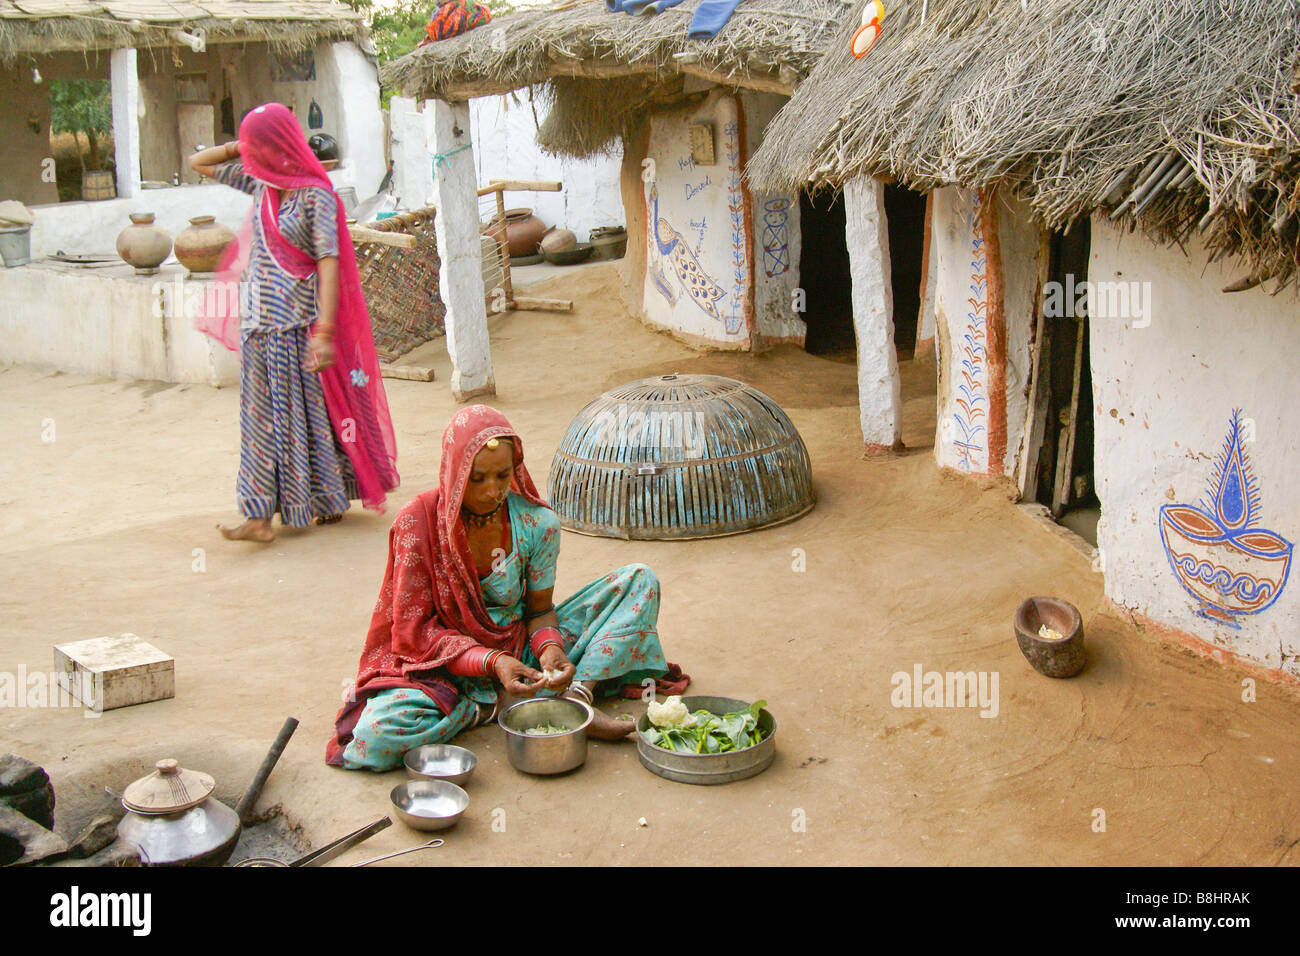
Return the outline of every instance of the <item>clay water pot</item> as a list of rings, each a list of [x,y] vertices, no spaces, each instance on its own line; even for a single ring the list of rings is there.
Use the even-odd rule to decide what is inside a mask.
[[[537,252],[539,242],[547,230],[545,223],[538,217],[533,214],[530,208],[506,210],[506,233],[510,256],[517,257],[532,255]]]
[[[541,252],[549,256],[573,250],[578,246],[575,232],[567,229],[552,229],[545,234],[540,243]]]
[[[156,273],[160,265],[172,251],[172,240],[168,233],[154,222],[156,216],[152,213],[130,213],[131,224],[122,230],[116,241],[116,250],[121,258],[136,269],[137,274],[148,275]]]
[[[189,219],[190,225],[176,236],[174,247],[176,258],[191,274],[215,272],[225,248],[235,237],[235,232],[228,227],[215,221],[214,216],[200,216]]]

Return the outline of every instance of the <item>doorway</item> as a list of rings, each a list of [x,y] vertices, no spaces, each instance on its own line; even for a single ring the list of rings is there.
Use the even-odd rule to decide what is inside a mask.
[[[1089,320],[1086,301],[1077,293],[1087,279],[1091,223],[1086,219],[1072,223],[1067,232],[1055,232],[1050,236],[1048,280],[1040,306],[1039,328],[1041,337],[1037,366],[1034,406],[1035,428],[1042,438],[1032,448],[1027,493],[1049,509],[1056,520],[1095,546],[1100,504],[1095,491],[1093,399],[1089,355]]]
[[[807,325],[804,346],[808,353],[842,361],[856,361],[856,343],[852,307],[852,281],[846,235],[846,214],[841,192],[828,190],[812,195],[805,191],[800,193],[800,285],[806,296],[803,317]]]
[[[893,309],[894,340],[900,361],[910,359],[915,353],[922,297],[924,244],[925,240],[926,196],[898,184],[886,184],[884,197],[888,231]]]

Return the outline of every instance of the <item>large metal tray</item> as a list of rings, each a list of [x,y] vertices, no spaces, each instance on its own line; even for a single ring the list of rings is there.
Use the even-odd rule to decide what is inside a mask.
[[[649,728],[649,717],[643,713],[637,724],[637,748],[641,764],[652,773],[673,781],[699,785],[715,785],[733,782],[755,776],[769,767],[775,758],[776,721],[764,708],[759,714],[759,727],[767,734],[759,744],[741,750],[720,754],[682,754],[670,752],[647,743],[640,733]],[[704,696],[688,696],[681,699],[690,712],[702,709],[719,715],[748,709],[751,702],[731,698]]]

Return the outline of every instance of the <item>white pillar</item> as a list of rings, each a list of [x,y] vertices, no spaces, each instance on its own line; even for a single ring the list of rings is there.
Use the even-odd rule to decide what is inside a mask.
[[[137,67],[137,50],[131,48],[113,50],[110,59],[110,83],[113,131],[116,167],[116,189],[118,197],[133,197],[139,194],[141,177],[139,124],[141,103]]]
[[[853,314],[856,338],[861,427],[867,453],[882,453],[899,447],[901,431],[901,392],[894,338],[888,233],[883,185],[873,178],[864,175],[845,184],[846,236],[850,257]]]
[[[481,243],[476,178],[470,132],[471,126],[468,104],[431,100],[425,102],[425,117],[430,127],[430,148],[435,156],[425,155],[425,163],[433,165],[436,240],[440,258],[440,292],[446,307],[446,342],[452,366],[452,392],[457,401],[466,401],[478,395],[495,395],[482,274]]]

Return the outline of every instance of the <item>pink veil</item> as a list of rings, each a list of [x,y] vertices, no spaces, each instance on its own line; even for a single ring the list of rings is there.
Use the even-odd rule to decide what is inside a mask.
[[[319,374],[333,429],[353,466],[364,506],[383,512],[386,492],[398,486],[395,438],[375,349],[370,321],[342,202],[336,198],[339,263],[339,299],[335,330],[335,364]],[[282,269],[301,279],[317,269],[310,256],[285,240],[278,230],[279,197],[274,189],[289,190],[315,186],[333,190],[331,180],[309,147],[295,116],[281,103],[268,103],[247,113],[240,126],[240,150],[245,172],[275,188],[264,190],[261,206],[252,210],[224,254],[218,269],[218,284],[227,294],[209,298],[196,326],[234,351],[239,347],[238,295],[228,292],[237,287],[248,260],[254,213],[261,216],[262,231],[271,254]]]

